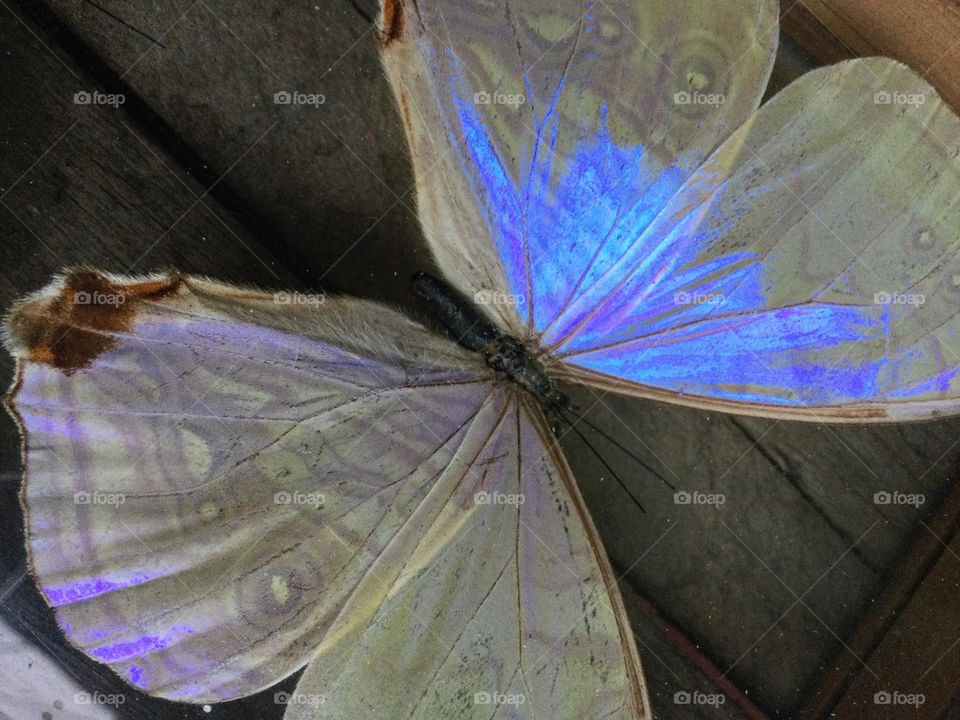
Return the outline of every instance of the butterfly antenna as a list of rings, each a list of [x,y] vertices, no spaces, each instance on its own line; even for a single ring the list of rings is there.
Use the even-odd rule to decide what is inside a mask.
[[[642,512],[646,513],[644,506],[615,471],[589,441],[570,419],[564,415],[561,408],[561,417],[570,427],[591,451],[601,463],[612,475],[621,487],[634,502]]]
[[[656,477],[664,484],[674,492],[678,492],[676,486],[658,472],[646,462],[632,451],[614,438],[583,415],[579,415],[578,421],[582,422],[595,432],[599,434],[612,444],[621,450],[645,469]],[[565,418],[568,423],[572,424],[569,419]]]

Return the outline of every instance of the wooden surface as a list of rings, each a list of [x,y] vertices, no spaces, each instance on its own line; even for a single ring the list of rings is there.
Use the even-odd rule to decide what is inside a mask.
[[[960,613],[957,606],[960,593],[960,487],[956,487],[924,524],[924,529],[855,632],[846,642],[867,664],[854,661],[851,654],[841,655],[827,673],[800,717],[855,717],[866,714],[879,720],[901,717],[905,712],[918,718],[943,718],[956,702],[960,688]],[[895,703],[878,706],[874,700],[877,695],[887,693],[892,700],[894,691],[904,696],[923,695],[922,707],[899,706]]]
[[[379,67],[371,25],[375,2],[338,0],[296,6],[175,2],[147,6],[52,0],[44,4],[0,7],[2,82],[0,89],[0,230],[0,305],[41,285],[62,265],[83,261],[121,272],[173,264],[184,270],[267,285],[305,284],[382,299],[420,313],[406,285],[411,271],[431,268],[416,226],[402,131]],[[685,489],[725,493],[722,509],[677,506],[668,490],[600,437],[591,439],[648,506],[641,515],[582,443],[566,442],[571,461],[614,562],[638,595],[631,609],[659,718],[793,716],[830,668],[844,664],[862,665],[847,649],[866,612],[883,593],[886,578],[917,568],[900,565],[910,546],[927,532],[922,523],[954,484],[960,423],[952,421],[888,428],[834,428],[734,418],[578,391],[577,402],[620,439]],[[16,584],[0,609],[89,682],[103,688],[122,687],[107,671],[65,649],[48,612],[28,582]],[[3,420],[2,575],[0,592],[23,575],[17,496],[19,462],[12,423]],[[256,698],[215,708],[213,714],[141,698],[124,706],[125,717],[280,717],[270,691]],[[716,709],[675,704],[676,692],[709,692],[718,685],[741,699]],[[120,109],[73,106],[73,92],[95,88],[128,95]],[[875,491],[925,492],[927,501],[920,509],[876,505]],[[273,93],[284,90],[323,93],[327,101],[318,108],[273,105]],[[810,65],[787,41],[775,75],[780,86]]]
[[[960,7],[955,0],[911,0],[904,2],[888,0],[782,0],[783,29],[823,64],[855,56],[886,55],[904,62],[926,78],[956,110],[960,109]]]

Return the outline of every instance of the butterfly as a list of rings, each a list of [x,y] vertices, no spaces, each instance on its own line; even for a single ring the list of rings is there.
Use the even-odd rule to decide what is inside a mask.
[[[25,435],[24,507],[32,573],[69,641],[147,693],[198,704],[253,694],[302,669],[295,692],[283,695],[287,718],[652,718],[641,664],[611,567],[566,461],[551,434],[549,414],[568,410],[563,384],[741,414],[825,422],[886,422],[935,418],[960,411],[957,330],[960,301],[959,121],[924,80],[891,59],[860,59],[811,72],[759,107],[776,50],[777,4],[766,0],[656,2],[519,2],[384,0],[379,25],[384,62],[407,134],[416,179],[418,216],[442,277],[418,275],[413,287],[435,310],[437,330],[388,307],[360,299],[259,291],[178,273],[126,278],[90,268],[73,268],[16,306],[7,318],[7,343],[19,363],[9,403]]]

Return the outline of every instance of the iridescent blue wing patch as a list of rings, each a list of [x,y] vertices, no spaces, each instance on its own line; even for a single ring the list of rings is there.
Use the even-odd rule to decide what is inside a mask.
[[[710,152],[757,108],[775,54],[778,6],[772,1],[739,0],[721,4],[708,0],[585,3],[565,0],[549,3],[504,4],[490,2],[397,4],[384,38],[386,63],[409,135],[417,181],[419,210],[426,234],[444,276],[468,296],[477,296],[506,330],[526,338],[547,333],[566,305],[594,282],[626,252]]]

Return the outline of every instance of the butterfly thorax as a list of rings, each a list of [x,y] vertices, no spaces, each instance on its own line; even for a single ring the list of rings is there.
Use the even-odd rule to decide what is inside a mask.
[[[416,292],[430,303],[436,316],[459,345],[482,354],[487,365],[505,379],[528,391],[546,408],[565,408],[569,405],[566,396],[558,390],[543,365],[523,342],[502,332],[490,322],[470,303],[461,298],[454,289],[442,281],[424,273],[414,275],[413,284]]]
[[[487,365],[513,382],[527,390],[547,406],[566,403],[564,396],[557,390],[542,364],[538,361],[522,342],[514,338],[502,335],[490,343],[481,351],[484,355]]]

